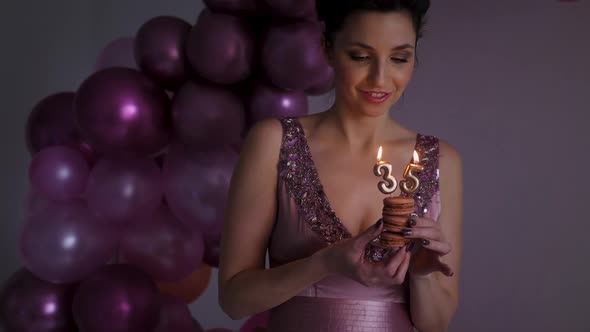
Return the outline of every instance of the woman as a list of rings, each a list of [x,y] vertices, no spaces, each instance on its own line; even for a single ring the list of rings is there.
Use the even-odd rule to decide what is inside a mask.
[[[296,119],[269,120],[258,124],[250,132],[232,179],[227,217],[223,233],[219,276],[220,304],[230,317],[237,320],[272,308],[269,331],[412,331],[415,327],[419,332],[446,331],[458,304],[458,273],[461,253],[462,169],[460,155],[449,144],[433,136],[423,135],[403,127],[389,116],[388,110],[399,100],[412,76],[416,59],[416,48],[429,0],[372,0],[320,1],[317,7],[320,20],[325,23],[324,42],[326,57],[335,70],[335,102],[328,111]],[[413,196],[416,200],[417,210],[404,233],[413,243],[399,250],[381,250],[374,244],[383,229],[381,219],[383,196],[376,188],[377,178],[371,173],[379,145],[384,147],[384,158],[393,165],[393,175],[398,179],[416,149],[426,169],[421,173],[421,187]],[[271,267],[265,270],[265,255],[268,249]]]

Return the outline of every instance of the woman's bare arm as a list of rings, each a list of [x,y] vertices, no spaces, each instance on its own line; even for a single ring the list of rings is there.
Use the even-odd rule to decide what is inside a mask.
[[[267,245],[276,216],[277,194],[278,161],[282,134],[281,124],[276,120],[266,120],[256,125],[250,131],[245,143],[237,166],[232,177],[221,245],[221,252],[219,272],[219,301],[222,308],[232,319],[240,319],[267,310],[288,300],[310,285],[324,278],[329,273],[325,265],[320,251],[312,256],[270,269],[265,269],[265,260]]]

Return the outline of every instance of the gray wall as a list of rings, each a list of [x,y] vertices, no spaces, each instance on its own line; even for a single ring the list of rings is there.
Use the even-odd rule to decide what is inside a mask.
[[[589,2],[564,3],[553,0],[536,1],[514,0],[485,1],[447,0],[434,2],[425,38],[419,49],[420,63],[411,87],[392,113],[395,118],[424,133],[437,135],[457,147],[464,159],[465,179],[464,253],[461,272],[460,307],[452,326],[452,331],[588,331],[590,320],[585,299],[590,298],[590,270],[584,264],[590,253],[585,202],[590,198],[588,170],[590,158],[586,151],[590,139],[585,92],[590,86]],[[75,89],[91,71],[93,62],[101,47],[114,38],[132,35],[145,19],[167,13],[193,22],[203,5],[200,1],[176,0],[163,1],[55,0],[51,1],[4,1],[0,3],[0,80],[2,161],[0,165],[1,187],[0,280],[6,279],[19,265],[17,238],[23,196],[26,190],[29,157],[24,144],[24,125],[30,108],[42,97],[58,91]],[[238,328],[241,322],[233,322],[218,309],[216,277],[214,272],[210,288],[190,308],[205,327]],[[312,108],[317,111],[327,107],[327,98],[312,98]]]

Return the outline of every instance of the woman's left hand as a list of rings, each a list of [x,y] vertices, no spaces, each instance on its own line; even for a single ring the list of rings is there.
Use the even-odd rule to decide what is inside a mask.
[[[419,217],[413,213],[409,221],[409,227],[405,230],[409,231],[409,235],[404,235],[405,238],[413,239],[414,247],[408,271],[409,275],[417,277],[426,276],[434,272],[438,271],[449,277],[453,276],[454,273],[449,265],[440,261],[440,257],[445,255],[451,252],[451,247],[450,243],[445,241],[440,225],[432,219],[424,217]]]

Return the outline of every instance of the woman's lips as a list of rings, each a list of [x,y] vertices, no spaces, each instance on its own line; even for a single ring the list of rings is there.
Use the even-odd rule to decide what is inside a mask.
[[[379,104],[384,102],[388,99],[391,94],[391,93],[382,92],[374,91],[361,91],[363,95],[368,101],[372,103]]]

